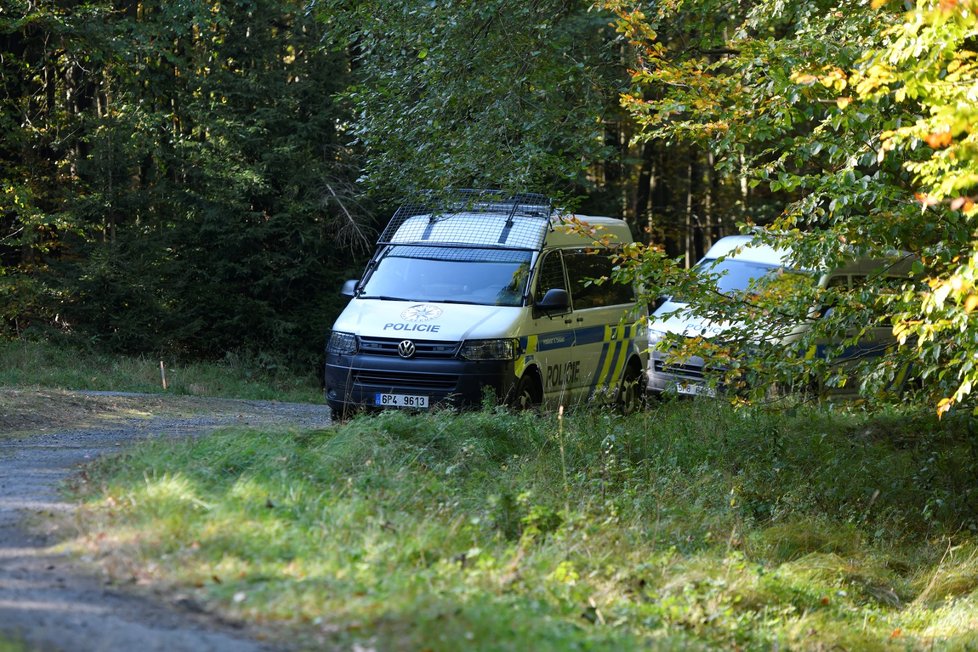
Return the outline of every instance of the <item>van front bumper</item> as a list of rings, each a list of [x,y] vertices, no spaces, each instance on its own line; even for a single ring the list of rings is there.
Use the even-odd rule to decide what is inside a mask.
[[[361,408],[378,408],[377,395],[390,394],[428,397],[428,407],[472,407],[481,405],[488,391],[498,400],[506,399],[516,382],[514,361],[472,361],[457,359],[442,359],[424,360],[360,354],[348,355],[327,354],[325,370],[325,391],[327,403],[340,415]]]
[[[702,357],[695,356],[679,361],[670,358],[667,353],[654,350],[650,353],[646,388],[650,393],[661,394],[698,395],[712,396],[716,394],[716,388],[710,385],[705,375],[705,363]]]

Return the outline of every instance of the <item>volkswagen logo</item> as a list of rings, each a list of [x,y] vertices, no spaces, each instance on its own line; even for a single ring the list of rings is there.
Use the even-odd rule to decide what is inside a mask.
[[[398,345],[398,352],[401,357],[406,359],[411,358],[416,354],[416,347],[413,341],[409,340],[403,340]]]

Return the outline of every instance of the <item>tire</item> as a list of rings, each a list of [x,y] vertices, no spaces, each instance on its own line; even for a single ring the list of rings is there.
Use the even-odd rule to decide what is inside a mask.
[[[616,399],[615,407],[617,412],[624,415],[631,414],[642,409],[645,403],[645,377],[639,364],[631,362],[625,368]]]
[[[537,408],[542,404],[542,389],[539,381],[536,375],[531,372],[527,372],[520,378],[512,392],[511,398],[508,404],[513,408],[519,410],[525,410]]]

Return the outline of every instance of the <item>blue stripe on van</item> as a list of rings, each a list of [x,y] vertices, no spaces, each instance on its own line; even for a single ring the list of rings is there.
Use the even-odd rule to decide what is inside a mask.
[[[601,342],[605,340],[605,326],[601,325],[580,329],[576,331],[576,341],[578,345],[587,344],[591,344]]]
[[[537,351],[543,351],[554,350],[569,347],[575,345],[575,333],[573,329],[561,331],[555,331],[547,333],[543,333],[538,336],[538,342]]]
[[[595,367],[590,385],[590,389],[592,393],[598,386],[607,355],[611,344],[610,342],[605,342],[602,348],[599,358]]]
[[[609,355],[610,359],[603,363],[601,368],[602,376],[598,380],[598,385],[601,386],[609,385],[615,371],[617,360],[627,343],[621,340],[612,340],[610,343]],[[603,369],[606,364],[608,369]]]

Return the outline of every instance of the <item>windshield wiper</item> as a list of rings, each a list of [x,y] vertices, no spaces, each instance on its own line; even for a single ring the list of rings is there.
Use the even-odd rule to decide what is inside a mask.
[[[392,296],[382,295],[361,295],[356,298],[363,299],[372,299],[392,301],[417,301],[419,300],[409,298]]]

